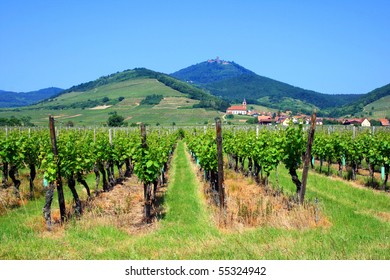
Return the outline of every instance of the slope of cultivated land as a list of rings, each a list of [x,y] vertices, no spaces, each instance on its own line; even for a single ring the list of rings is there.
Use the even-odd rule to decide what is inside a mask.
[[[69,92],[36,105],[15,109],[0,109],[0,117],[8,118],[12,116],[19,118],[26,116],[30,116],[33,123],[37,125],[47,126],[48,120],[48,115],[52,115],[62,124],[72,121],[75,125],[82,126],[102,125],[106,123],[110,113],[116,112],[124,117],[127,123],[145,122],[151,125],[160,124],[164,124],[171,125],[174,121],[177,125],[202,124],[205,122],[214,120],[214,118],[222,114],[215,110],[207,110],[200,108],[190,108],[195,104],[199,104],[198,100],[190,99],[188,95],[175,90],[152,78],[135,78],[128,80],[104,85],[82,92]],[[153,94],[163,95],[164,97],[160,104],[154,106],[150,105],[144,105],[140,106],[140,102],[147,96]],[[98,100],[100,101],[107,96],[109,99],[105,106],[90,106],[91,102]],[[116,101],[121,97],[125,97],[121,102]],[[86,108],[82,108],[80,104],[84,104]]]
[[[390,118],[390,95],[383,97],[369,104],[364,107],[363,112],[364,115],[369,117],[370,118]]]
[[[318,197],[321,216],[327,218],[328,226],[300,229],[266,226],[260,227],[244,228],[236,231],[220,229],[213,221],[211,212],[203,195],[202,185],[197,178],[195,172],[191,166],[184,142],[179,142],[173,158],[169,174],[169,180],[164,202],[165,213],[155,228],[140,234],[128,231],[116,224],[97,224],[89,223],[87,228],[84,223],[77,220],[70,221],[62,231],[44,232],[37,229],[37,224],[42,223],[41,210],[43,203],[43,197],[28,203],[0,217],[0,259],[385,259],[390,260],[390,194],[367,189],[356,188],[350,183],[331,179],[325,176],[310,172],[306,198],[311,201]],[[278,175],[279,183],[285,194],[292,194],[295,188],[287,171],[280,165]],[[274,171],[270,177],[271,183],[276,186]],[[52,209],[59,208],[55,202]],[[133,195],[130,187],[129,196]],[[69,202],[70,195],[66,194]]]

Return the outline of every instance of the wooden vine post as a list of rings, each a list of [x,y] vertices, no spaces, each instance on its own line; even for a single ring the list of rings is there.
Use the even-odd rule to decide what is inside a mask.
[[[303,170],[302,177],[301,188],[299,194],[299,203],[303,205],[306,188],[308,174],[309,166],[310,168],[311,155],[312,145],[313,143],[316,124],[316,112],[314,112],[311,118],[311,125],[310,130],[308,136],[308,141],[306,150],[304,158]]]
[[[152,204],[151,191],[151,184],[148,182],[144,182],[144,217],[147,223],[151,223],[151,208]],[[146,124],[142,123],[140,125],[142,149],[144,153],[148,148],[146,140],[146,132],[145,125]]]
[[[54,154],[57,165],[57,171],[56,182],[58,194],[58,198],[60,211],[61,220],[62,224],[65,220],[66,214],[65,202],[63,190],[61,174],[60,169],[60,163],[58,157],[58,151],[57,146],[55,129],[53,116],[49,116],[49,123],[50,135],[52,146],[52,150]]]
[[[222,133],[221,122],[220,118],[216,118],[216,141],[217,147],[218,169],[218,188],[220,207],[220,211],[221,217],[224,217],[225,207],[225,194],[223,166],[223,160],[222,139]]]

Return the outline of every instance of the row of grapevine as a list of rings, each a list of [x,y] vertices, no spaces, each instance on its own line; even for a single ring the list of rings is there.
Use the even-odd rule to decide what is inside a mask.
[[[215,131],[209,128],[206,131],[194,129],[194,130],[186,134],[186,140],[188,148],[192,156],[196,162],[204,172],[204,177],[206,181],[210,182],[211,189],[217,191],[217,177],[217,167],[218,169],[217,155],[216,136]]]
[[[244,172],[247,175],[253,176],[257,182],[267,185],[269,176],[271,171],[276,169],[280,163],[284,163],[290,174],[297,188],[297,193],[301,191],[302,183],[297,176],[297,170],[301,164],[307,144],[307,138],[303,130],[301,125],[297,126],[290,126],[286,129],[270,130],[265,129],[254,131],[225,131],[224,136],[224,150],[228,157],[228,166],[236,171]],[[246,161],[248,165],[247,169],[243,168]]]
[[[382,187],[385,189],[388,180],[390,161],[390,133],[383,131],[372,133],[372,131],[367,131],[356,135],[353,131],[344,131],[342,132],[329,133],[325,132],[318,133],[314,142],[313,151],[313,156],[320,161],[320,172],[322,172],[323,162],[326,161],[328,169],[327,172],[330,175],[331,164],[338,164],[338,175],[342,177],[343,166],[346,166],[351,172],[351,179],[356,181],[356,176],[360,167],[361,169],[363,161],[367,164],[371,179],[372,184],[374,180],[374,172],[376,168],[380,168],[382,172]]]
[[[368,167],[372,182],[374,177],[374,171],[380,169],[382,174],[382,186],[385,190],[388,180],[390,161],[390,132],[385,129],[359,129],[352,127],[343,128],[330,127],[326,129],[321,129],[315,134],[312,150],[308,152],[308,143],[309,135],[313,128],[307,129],[299,126],[290,126],[285,129],[281,128],[263,129],[225,129],[223,135],[223,148],[228,160],[228,167],[254,177],[257,182],[267,185],[270,172],[276,170],[280,162],[284,164],[297,188],[297,193],[301,192],[304,175],[300,181],[296,170],[302,166],[303,161],[307,159],[307,168],[313,155],[312,167],[314,163],[314,158],[320,160],[320,171],[325,160],[328,164],[328,171],[332,163],[337,163],[339,167],[339,175],[341,176],[343,166],[347,166],[352,173],[351,178],[355,179],[359,168],[361,168],[363,160]],[[191,153],[205,174],[205,178],[209,180],[213,189],[217,182],[216,175],[217,167],[215,134],[213,130],[199,130],[193,129],[187,136],[187,142]],[[312,140],[314,135],[310,135]]]
[[[226,201],[225,200],[225,195],[223,159],[222,134],[221,120],[218,118],[216,121],[216,128],[215,132],[209,129],[208,132],[205,128],[203,134],[195,129],[191,133],[187,133],[186,140],[192,156],[193,158],[204,172],[204,176],[205,180],[210,182],[210,190],[217,205],[219,205],[221,217],[224,219]]]
[[[158,182],[164,183],[164,173],[167,168],[167,163],[176,142],[176,135],[166,131],[149,133],[147,139],[147,145],[143,146],[139,130],[117,130],[96,129],[92,130],[78,129],[57,131],[55,139],[56,143],[56,151],[54,152],[53,143],[48,130],[39,129],[35,130],[29,129],[27,130],[9,130],[0,132],[0,159],[2,167],[2,183],[4,188],[8,186],[8,177],[12,179],[15,195],[19,197],[20,180],[18,178],[18,170],[28,167],[30,171],[30,195],[32,199],[34,190],[34,180],[37,172],[43,173],[46,190],[46,201],[43,212],[49,227],[51,223],[50,212],[54,189],[59,190],[59,201],[62,188],[62,178],[64,178],[73,195],[75,203],[75,213],[79,215],[82,213],[81,203],[75,187],[77,181],[85,187],[88,195],[91,196],[91,191],[85,179],[86,175],[95,172],[96,178],[95,191],[97,195],[101,175],[103,191],[109,191],[119,182],[135,173],[145,186],[154,185],[151,196],[153,200],[153,195],[157,187]],[[60,201],[61,220],[65,220],[66,216],[64,205],[61,209],[62,201]],[[115,167],[119,175],[115,178],[114,173]],[[145,200],[145,205],[150,205],[150,200]],[[149,222],[150,214],[144,218]]]
[[[307,138],[301,125],[299,126],[291,126],[286,129],[270,130],[266,129],[254,131],[252,130],[233,130],[225,129],[223,133],[223,149],[228,159],[228,167],[254,177],[258,183],[268,184],[268,178],[271,171],[276,169],[282,161],[288,170],[297,188],[297,193],[301,193],[302,183],[297,174],[297,170],[301,164],[307,144]],[[186,139],[189,150],[197,163],[204,172],[206,180],[210,181],[212,190],[218,191],[217,185],[218,181],[217,176],[217,156],[216,135],[214,131],[210,129],[203,131],[194,129],[193,131],[187,133]],[[247,163],[247,168],[243,167]]]

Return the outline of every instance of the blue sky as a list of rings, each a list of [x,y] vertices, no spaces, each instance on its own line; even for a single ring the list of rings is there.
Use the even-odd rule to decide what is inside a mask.
[[[304,88],[326,93],[365,93],[390,82],[390,1],[383,0],[351,1],[282,0],[196,1],[153,1],[88,0],[42,1],[0,0],[0,90],[27,91],[53,86],[65,88],[122,70],[143,67],[166,73],[172,72],[217,56],[224,60],[234,61],[258,74]]]

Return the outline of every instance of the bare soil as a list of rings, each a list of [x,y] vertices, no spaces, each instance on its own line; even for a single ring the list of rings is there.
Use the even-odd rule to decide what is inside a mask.
[[[66,204],[68,220],[75,219],[78,226],[88,229],[98,226],[112,226],[124,231],[132,235],[143,235],[155,230],[159,227],[159,219],[164,216],[165,210],[162,206],[163,197],[166,190],[166,186],[160,186],[157,191],[155,199],[155,205],[153,206],[152,213],[153,218],[151,223],[145,223],[143,215],[144,206],[143,191],[143,185],[138,181],[137,177],[134,176],[125,180],[122,184],[117,184],[110,192],[105,192],[93,193],[91,198],[82,201],[83,213],[80,217],[76,217],[73,205]],[[61,226],[60,221],[60,213],[59,209],[52,209],[51,215],[52,219],[52,227],[51,232],[47,231],[43,216],[39,217],[39,221],[35,220],[30,223],[35,230],[40,231],[44,236],[48,235],[53,237],[62,236],[64,232],[69,224],[68,222]]]

